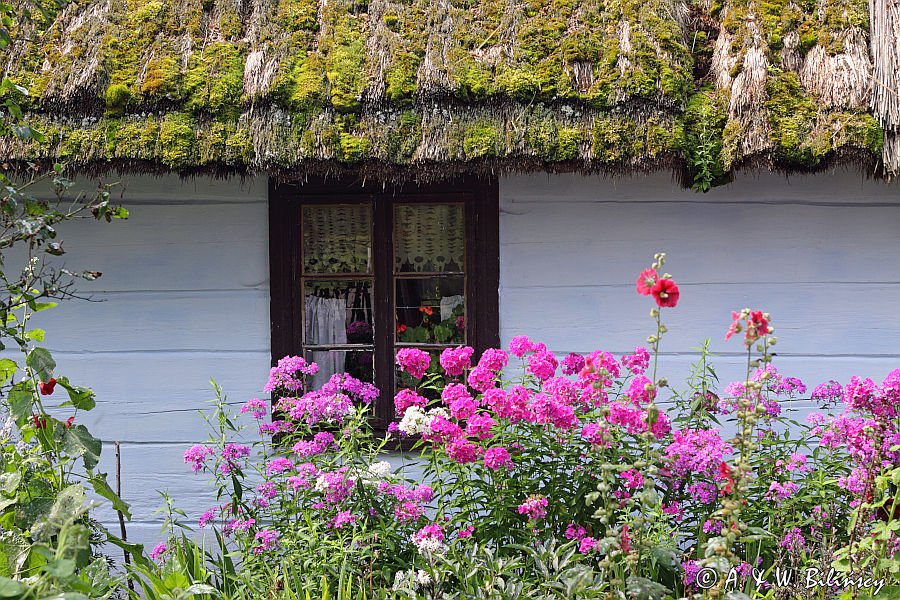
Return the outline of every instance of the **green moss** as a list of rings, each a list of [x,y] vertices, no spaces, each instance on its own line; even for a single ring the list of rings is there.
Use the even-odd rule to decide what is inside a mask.
[[[240,49],[232,44],[224,42],[212,42],[202,52],[193,54],[184,78],[184,85],[188,98],[185,106],[192,110],[211,113],[221,117],[236,114],[240,107],[243,88],[243,72],[245,61]]]
[[[497,156],[501,140],[501,136],[495,124],[487,121],[481,121],[471,125],[465,129],[462,147],[466,159],[473,159]]]
[[[195,163],[197,156],[197,139],[195,131],[196,123],[192,116],[184,113],[171,113],[164,117],[160,125],[160,135],[159,139],[161,150],[160,154],[161,162],[168,167],[176,169],[187,167]]]
[[[109,120],[106,125],[107,151],[107,157],[114,158],[148,160],[158,159],[159,155],[158,151],[160,126],[158,121],[152,117],[145,120]]]
[[[522,68],[511,67],[503,70],[496,77],[496,87],[498,91],[509,99],[524,102],[532,102],[538,94],[540,88],[534,73],[529,70]]]
[[[575,160],[580,156],[580,147],[584,139],[584,132],[577,127],[559,126],[551,114],[546,117],[533,120],[526,132],[525,139],[526,144],[534,150],[537,155],[547,162],[553,162]]]
[[[177,94],[181,75],[179,62],[172,56],[164,56],[152,59],[148,64],[145,77],[141,86],[141,93],[153,97],[166,96],[171,98]]]
[[[792,164],[809,167],[816,165],[830,149],[810,144],[810,135],[814,127],[818,109],[814,101],[806,96],[796,73],[790,72],[775,72],[766,81],[766,90],[768,97],[766,104],[771,130],[771,139],[777,159]]]
[[[389,101],[401,106],[410,104],[416,95],[417,71],[422,59],[414,53],[408,52],[400,52],[391,63],[385,75],[386,91],[386,96]]]
[[[292,75],[292,89],[289,100],[296,106],[301,109],[309,108],[324,102],[327,91],[327,81],[325,73],[325,62],[319,54],[314,53],[307,56],[305,60],[297,64]]]
[[[393,162],[403,164],[410,161],[422,138],[421,126],[422,122],[421,117],[414,111],[405,111],[392,124],[387,134],[386,141],[386,158]]]
[[[250,164],[255,155],[255,151],[252,138],[248,129],[244,127],[239,127],[225,139],[225,162],[228,164],[241,164],[246,165]]]
[[[107,112],[113,115],[123,115],[127,109],[128,105],[132,102],[133,98],[131,91],[126,85],[120,84],[112,84],[107,89],[105,93],[105,101]]]
[[[360,107],[360,100],[365,82],[364,74],[365,58],[364,38],[357,28],[357,16],[347,15],[335,26],[334,45],[329,47],[325,59],[326,74],[330,87],[330,104],[339,112],[357,112]]]
[[[371,149],[371,141],[366,137],[343,132],[340,135],[340,160],[349,163],[358,162],[368,157]]]
[[[643,128],[636,122],[628,118],[616,117],[607,117],[596,120],[593,130],[593,146],[592,150],[595,158],[606,163],[621,163],[642,155],[644,151]]]

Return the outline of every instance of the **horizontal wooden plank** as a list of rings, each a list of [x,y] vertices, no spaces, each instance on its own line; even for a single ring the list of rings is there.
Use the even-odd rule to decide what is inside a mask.
[[[73,198],[81,194],[91,196],[101,184],[112,185],[110,192],[112,200],[123,205],[147,204],[194,203],[243,203],[252,202],[265,203],[267,198],[268,184],[265,176],[243,178],[236,176],[217,178],[202,175],[181,177],[176,174],[154,175],[125,175],[110,173],[103,176],[78,176],[73,179],[74,184],[66,193],[66,198]],[[31,189],[31,193],[43,197],[54,198],[51,182],[38,182]]]
[[[726,343],[724,337],[730,323],[731,311],[749,307],[770,312],[778,339],[777,351],[789,354],[824,355],[897,355],[900,344],[900,315],[895,308],[900,302],[900,284],[880,285],[835,284],[826,286],[808,284],[725,286],[683,284],[678,308],[664,310],[664,320],[669,330],[661,349],[670,352],[688,352],[709,336],[714,351],[731,352],[740,351],[742,345],[736,340]],[[543,340],[551,347],[578,347],[629,348],[644,341],[649,334],[655,333],[655,325],[648,313],[655,304],[652,299],[638,296],[633,285],[604,287],[517,288],[501,290],[501,333],[504,340],[521,333]]]
[[[73,301],[35,315],[33,324],[48,330],[47,345],[53,351],[105,352],[198,350],[203,351],[269,351],[269,303],[268,290],[251,290],[216,292],[144,292],[98,294],[95,302]]]
[[[765,208],[731,205],[654,206],[643,204],[611,205],[583,205],[554,201],[501,215],[501,286],[613,285],[634,282],[638,273],[649,265],[655,252],[666,251],[668,259],[666,268],[682,283],[720,283],[746,286],[753,282],[781,283],[820,282],[900,282],[900,264],[887,249],[893,247],[900,224],[900,196],[894,207],[825,207],[784,205]]]
[[[91,221],[80,221],[60,227],[58,238],[68,252],[56,261],[74,270],[90,269],[104,274],[94,282],[80,282],[78,288],[86,292],[145,290],[182,290],[264,288],[268,285],[267,217],[265,204],[245,205],[195,205],[169,206],[135,206],[129,219],[108,224]]]
[[[900,184],[871,179],[866,174],[852,167],[839,167],[812,174],[794,174],[789,176],[758,170],[738,172],[733,183],[715,188],[705,194],[698,194],[679,185],[667,171],[619,176],[584,176],[575,173],[553,174],[536,173],[507,175],[500,179],[501,207],[507,201],[518,203],[546,203],[553,200],[563,199],[573,202],[648,202],[713,204],[718,203],[764,204],[792,202],[802,204],[888,203],[897,201],[900,196]]]

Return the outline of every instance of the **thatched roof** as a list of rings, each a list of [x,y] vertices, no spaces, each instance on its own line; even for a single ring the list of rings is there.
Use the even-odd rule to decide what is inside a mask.
[[[55,15],[22,25],[2,60],[9,77],[32,90],[27,106],[48,139],[43,144],[2,141],[0,155],[9,159],[61,159],[80,167],[107,166],[184,171],[265,171],[281,175],[348,167],[374,174],[440,175],[464,169],[630,170],[672,165],[703,181],[723,181],[736,166],[750,164],[789,169],[812,169],[844,156],[868,162],[887,175],[900,171],[900,16],[887,10],[894,1],[830,0],[575,0],[80,0]]]

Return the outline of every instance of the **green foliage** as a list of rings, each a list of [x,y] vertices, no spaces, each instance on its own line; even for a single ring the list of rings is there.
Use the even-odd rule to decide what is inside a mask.
[[[706,192],[713,186],[724,182],[726,171],[722,159],[723,130],[726,122],[726,113],[713,91],[703,91],[691,96],[686,108],[684,117],[685,129],[684,152],[688,170],[692,178],[692,186],[695,191]]]

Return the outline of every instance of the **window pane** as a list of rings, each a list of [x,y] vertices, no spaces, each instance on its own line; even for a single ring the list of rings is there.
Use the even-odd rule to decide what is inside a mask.
[[[354,204],[352,205],[308,205],[303,207],[302,217],[303,241],[303,273],[372,273],[372,206],[367,204]]]
[[[369,349],[350,350],[314,351],[307,352],[306,356],[308,361],[317,363],[319,371],[309,379],[311,390],[319,389],[335,374],[347,373],[364,382],[374,382],[373,351],[370,347]]]
[[[373,308],[370,282],[361,280],[331,280],[305,279],[304,284],[304,316],[303,345],[371,344],[373,340]]]
[[[395,207],[394,235],[395,243],[395,271],[404,273],[415,272],[463,272],[465,268],[465,260],[464,207],[459,204],[400,204]]]
[[[396,279],[396,292],[397,342],[425,344],[431,343],[446,344],[465,343],[465,297],[463,277],[430,277],[432,278]]]

